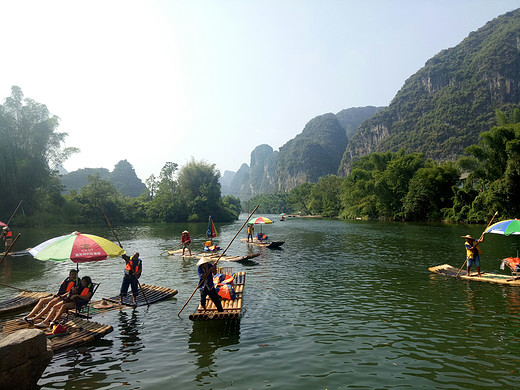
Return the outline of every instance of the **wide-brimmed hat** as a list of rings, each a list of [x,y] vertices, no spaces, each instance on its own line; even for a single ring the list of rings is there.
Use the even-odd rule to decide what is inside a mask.
[[[93,305],[94,308],[99,309],[105,309],[113,307],[113,304],[103,299],[100,303]]]
[[[470,236],[472,235],[467,234],[469,235],[461,236],[461,238],[469,239],[473,239],[472,240],[474,239]]]
[[[208,256],[202,256],[197,263],[197,266],[199,266],[203,264],[212,262],[212,258]]]
[[[189,233],[187,230],[184,230],[182,233],[182,234]]]

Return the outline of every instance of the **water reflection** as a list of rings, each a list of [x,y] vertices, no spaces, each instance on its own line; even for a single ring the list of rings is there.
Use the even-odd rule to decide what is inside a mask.
[[[194,321],[193,328],[189,338],[188,345],[190,352],[196,356],[197,360],[198,372],[195,379],[196,382],[203,382],[204,378],[216,376],[217,372],[215,369],[216,351],[227,346],[238,344],[240,337],[240,320],[230,320],[228,321]]]
[[[141,340],[138,324],[138,318],[135,310],[128,311],[122,309],[119,313],[119,337],[121,344],[119,348],[121,353],[122,361],[126,361],[131,355],[135,355],[142,350],[144,346]]]

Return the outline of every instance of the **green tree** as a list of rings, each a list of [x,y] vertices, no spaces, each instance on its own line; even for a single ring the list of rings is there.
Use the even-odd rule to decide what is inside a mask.
[[[206,219],[208,215],[213,215],[217,221],[221,210],[220,185],[219,181],[220,173],[216,170],[215,165],[202,161],[198,162],[193,159],[180,169],[178,177],[179,194],[188,211],[189,220],[198,221],[202,221]]]
[[[304,214],[308,215],[312,214],[310,210],[311,194],[312,190],[316,184],[313,183],[303,183],[290,190],[287,200],[288,204],[296,210],[300,210]]]
[[[312,188],[311,195],[310,208],[313,214],[320,214],[325,217],[338,217],[341,207],[341,199],[340,197],[342,184],[345,179],[338,176],[332,175],[328,175],[321,178],[317,184]]]
[[[56,132],[59,124],[59,118],[50,114],[46,106],[28,98],[24,98],[22,91],[19,87],[13,86],[11,90],[11,96],[5,99],[5,103],[0,108],[0,164],[2,168],[2,175],[0,175],[0,215],[6,215],[12,212],[20,200],[24,200],[24,211],[30,214],[34,212],[37,201],[35,197],[37,191],[40,197],[51,185],[50,191],[55,184],[51,178],[55,167],[60,164],[69,156],[77,150],[73,148],[65,149],[59,148],[68,134]]]
[[[460,175],[459,171],[455,164],[451,162],[439,163],[432,160],[428,160],[423,168],[419,168],[414,175],[410,182],[408,192],[404,200],[404,215],[406,220],[438,220],[442,219],[442,210],[452,206],[452,199],[454,195],[452,188],[456,185]]]

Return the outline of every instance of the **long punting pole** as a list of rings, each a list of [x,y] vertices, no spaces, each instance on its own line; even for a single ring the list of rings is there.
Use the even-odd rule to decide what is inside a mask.
[[[10,252],[11,249],[14,245],[19,237],[20,237],[21,233],[18,233],[17,237],[15,238],[11,244],[8,249],[6,249],[4,254],[1,260],[0,261],[1,264],[3,261]]]
[[[123,248],[123,247],[114,230],[110,222],[108,217],[101,206],[98,206],[104,215],[110,228],[116,239],[117,240],[120,247]],[[147,298],[146,294],[144,292],[138,279],[134,276],[139,286],[139,288],[143,295],[148,306],[150,305]]]
[[[243,228],[247,223],[251,217],[256,211],[259,206],[258,204],[252,212],[251,212],[246,220],[229,243],[225,249],[220,255],[216,261],[210,269],[217,265],[217,264],[221,258],[226,252],[235,239]],[[180,314],[189,302],[199,288],[204,282],[204,281],[209,274],[209,270],[202,276],[201,280],[191,295],[183,306],[176,315],[180,316]]]
[[[7,223],[8,226],[9,224],[16,213],[21,204],[23,200],[20,200],[19,204],[18,205],[11,216]]]
[[[489,227],[493,221],[496,215],[498,215],[498,211],[496,211],[492,218],[485,229],[484,230],[479,239],[479,242],[483,237],[485,232]],[[467,261],[466,259],[464,262],[457,273],[455,277],[458,277],[463,268]]]

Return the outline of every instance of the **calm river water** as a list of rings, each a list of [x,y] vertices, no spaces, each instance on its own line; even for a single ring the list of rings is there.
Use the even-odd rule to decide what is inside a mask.
[[[189,229],[196,248],[202,248],[207,224],[189,224],[114,226],[126,251],[140,251],[144,267],[142,282],[178,289],[179,293],[175,298],[146,307],[109,312],[95,317],[95,321],[113,326],[114,331],[99,341],[57,354],[39,382],[43,389],[83,389],[106,388],[144,389],[266,389],[427,388],[512,388],[520,384],[520,288],[458,280],[429,273],[428,267],[445,263],[460,267],[464,260],[463,235],[479,236],[485,226],[347,221],[306,218],[288,218],[284,223],[272,216],[276,223],[261,227],[273,239],[286,241],[281,250],[260,249],[261,255],[249,264],[233,263],[234,269],[247,272],[244,300],[245,315],[239,322],[191,322],[187,315],[194,311],[199,297],[197,292],[179,318],[177,314],[197,285],[196,260],[158,254],[179,243],[182,229]],[[73,264],[44,262],[29,258],[5,259],[1,266],[0,283],[36,291],[54,291]],[[95,298],[117,295],[122,278],[124,263],[120,258],[80,265],[80,275],[88,275],[101,284]],[[500,259],[514,254],[513,241],[503,236],[487,236],[483,245],[483,271],[499,272]],[[19,248],[32,246],[51,237],[68,233],[78,227],[54,227],[22,230]],[[223,225],[217,223],[219,245],[225,247],[247,217],[243,214],[238,222]],[[114,239],[106,226],[83,226],[81,231]],[[245,229],[227,252],[239,256],[247,253],[247,245],[237,240],[246,236]],[[11,289],[0,286],[0,300],[17,294]]]

